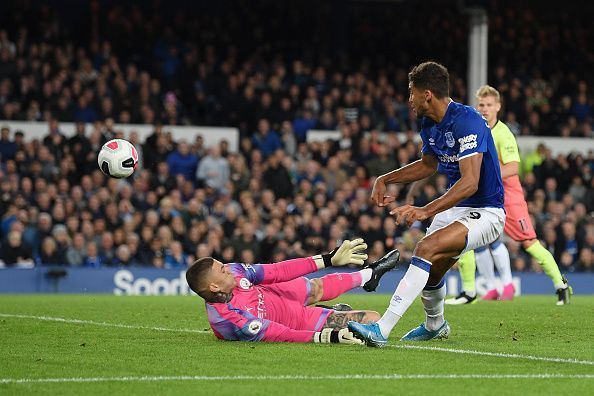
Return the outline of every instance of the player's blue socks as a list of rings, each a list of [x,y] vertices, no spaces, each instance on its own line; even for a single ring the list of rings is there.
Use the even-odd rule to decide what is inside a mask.
[[[406,273],[398,285],[395,292],[392,297],[389,307],[378,323],[382,336],[387,338],[393,328],[402,316],[421,292],[426,285],[429,275],[431,262],[416,256],[413,256],[409,267]]]

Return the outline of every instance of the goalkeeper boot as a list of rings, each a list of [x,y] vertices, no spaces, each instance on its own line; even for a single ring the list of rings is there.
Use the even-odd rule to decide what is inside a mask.
[[[401,341],[426,341],[436,339],[448,339],[450,332],[450,327],[447,321],[445,321],[439,329],[431,331],[426,328],[424,323],[410,331],[401,338]]]
[[[395,268],[398,263],[400,257],[400,253],[398,249],[394,249],[386,254],[385,256],[378,260],[372,263],[368,264],[365,268],[371,268],[373,272],[370,280],[363,285],[363,289],[368,292],[371,292],[375,291],[377,287],[382,276],[387,272]]]
[[[558,301],[557,301],[556,305],[560,306],[569,304],[570,300],[570,296],[573,294],[573,290],[571,286],[568,285],[567,279],[563,276],[563,283],[565,284],[565,288],[560,288],[556,290],[556,293],[558,297]]]
[[[342,312],[351,311],[354,309],[349,304],[343,303],[338,303],[331,306],[321,304],[317,304],[316,307],[318,307],[332,310]]]
[[[353,321],[348,321],[348,329],[352,332],[354,336],[362,340],[370,347],[383,347],[387,345],[387,339],[382,335],[378,324],[374,322],[367,324],[363,324]]]
[[[445,300],[445,304],[448,305],[456,305],[473,304],[477,302],[477,299],[476,294],[472,297],[468,295],[465,291],[462,291],[458,296],[451,298]]]

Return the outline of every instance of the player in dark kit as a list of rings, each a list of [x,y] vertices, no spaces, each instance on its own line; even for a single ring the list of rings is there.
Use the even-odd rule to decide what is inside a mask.
[[[434,62],[425,62],[413,68],[409,75],[410,104],[421,120],[422,158],[406,166],[378,177],[375,182],[371,199],[381,207],[395,201],[395,197],[386,196],[386,185],[393,183],[409,183],[429,177],[437,171],[446,175],[449,181],[448,192],[423,207],[406,205],[392,209],[390,213],[395,216],[397,222],[405,221],[409,224],[435,216],[426,236],[417,244],[409,268],[397,287],[387,311],[377,323],[365,324],[349,322],[348,328],[370,346],[382,346],[386,344],[389,333],[420,293],[426,314],[425,322],[405,335],[402,340],[417,341],[448,337],[450,330],[449,324],[444,318],[444,301],[446,293],[443,276],[464,252],[486,245],[496,240],[504,229],[505,213],[503,209],[503,188],[497,153],[491,133],[486,121],[474,108],[454,102],[449,96],[449,75],[446,67]]]

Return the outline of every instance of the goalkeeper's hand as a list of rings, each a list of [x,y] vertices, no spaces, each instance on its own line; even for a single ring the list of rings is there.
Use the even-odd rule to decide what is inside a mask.
[[[338,343],[342,344],[363,345],[364,343],[363,341],[357,338],[346,328],[338,330],[331,328],[325,328],[318,332],[314,333],[313,342],[316,343]]]
[[[362,252],[368,247],[362,238],[351,240],[346,240],[338,247],[331,252],[326,254],[322,254],[325,266],[343,266],[351,264],[356,265],[363,265],[368,256],[368,255]]]

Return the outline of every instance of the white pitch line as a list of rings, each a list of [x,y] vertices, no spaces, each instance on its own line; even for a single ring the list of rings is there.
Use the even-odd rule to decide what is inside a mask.
[[[62,378],[8,378],[0,379],[0,384],[60,383],[85,383],[108,382],[149,382],[172,381],[248,381],[301,380],[316,381],[339,380],[421,380],[452,379],[456,380],[465,379],[587,379],[594,379],[594,374],[442,374],[410,374],[406,375],[396,374],[372,375],[357,374],[351,375],[341,375],[311,376],[307,375],[249,376],[245,375],[237,376],[134,376],[112,377],[84,377]]]
[[[211,331],[194,329],[180,328],[173,328],[157,327],[137,325],[130,325],[114,323],[92,321],[90,320],[70,319],[58,317],[38,316],[18,314],[12,314],[0,313],[0,317],[16,318],[23,319],[31,319],[35,320],[57,322],[71,324],[83,324],[107,327],[112,327],[130,329],[142,329],[159,331],[170,332],[199,333],[211,333]]]
[[[530,355],[512,354],[492,352],[471,350],[466,350],[447,348],[427,346],[411,345],[405,345],[407,344],[399,345],[393,344],[388,346],[390,347],[402,349],[411,349],[426,350],[461,354],[465,354],[496,357],[533,360],[560,363],[567,363],[587,365],[594,365],[594,361],[583,360],[564,358],[548,357],[534,356]]]
[[[390,344],[389,347],[403,349],[410,349],[427,350],[441,352],[505,358],[533,360],[557,363],[563,363],[587,365],[594,365],[594,361],[565,358],[534,356],[530,355],[512,354],[470,350],[427,346],[411,345],[404,344],[400,345],[396,344]],[[58,317],[39,316],[19,314],[14,314],[0,313],[0,317],[27,319],[73,324],[82,324],[130,329],[141,329],[168,332],[174,332],[197,333],[206,334],[212,332],[207,330],[202,330],[182,328],[170,328],[120,324],[116,323],[98,322],[89,320],[69,319]]]

